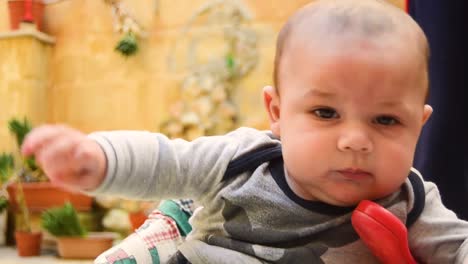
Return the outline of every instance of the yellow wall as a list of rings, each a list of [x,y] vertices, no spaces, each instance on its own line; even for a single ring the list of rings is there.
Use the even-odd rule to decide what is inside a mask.
[[[51,45],[47,42],[42,41],[36,37],[32,35],[23,34],[14,36],[7,34],[0,34],[0,124],[0,150],[15,150],[15,142],[12,140],[7,128],[7,121],[12,117],[22,117],[27,116],[34,123],[42,123],[47,121],[47,112],[49,105],[47,88],[49,87],[48,78],[49,60],[51,49]]]
[[[206,2],[205,0],[188,1],[184,0],[166,0],[154,1],[142,0],[125,2],[130,12],[136,14],[139,21],[148,32],[148,37],[141,41],[141,50],[135,57],[124,59],[112,50],[119,36],[113,32],[110,8],[101,1],[92,0],[88,1],[69,1],[49,7],[47,15],[47,30],[57,38],[57,48],[52,60],[54,75],[52,82],[55,84],[51,92],[54,108],[50,113],[50,120],[71,123],[85,130],[127,128],[158,130],[160,122],[167,118],[169,107],[176,97],[183,72],[171,72],[167,65],[167,55],[174,44],[180,37],[180,29],[196,9]],[[257,30],[259,37],[260,60],[255,70],[240,86],[241,91],[237,97],[241,114],[241,124],[265,127],[265,116],[261,109],[262,102],[260,96],[262,85],[271,83],[272,59],[276,34],[281,23],[299,6],[305,4],[307,0],[297,1],[245,1],[255,18],[251,26]],[[206,47],[202,52],[208,53],[213,49]]]
[[[167,64],[167,54],[180,35],[180,29],[195,10],[208,1],[205,0],[123,0],[128,9],[146,30],[149,36],[140,41],[140,50],[135,57],[124,58],[113,50],[120,36],[113,31],[111,9],[101,0],[63,0],[46,6],[45,21],[45,32],[56,38],[56,43],[50,52],[46,49],[48,64],[48,80],[43,80],[44,76],[36,76],[32,79],[16,80],[13,86],[21,88],[22,83],[37,80],[37,91],[24,91],[25,99],[21,99],[21,105],[12,105],[4,92],[13,89],[11,82],[16,73],[12,67],[3,65],[0,69],[0,100],[1,106],[0,142],[5,141],[3,125],[6,115],[27,113],[37,114],[30,107],[33,93],[40,93],[36,100],[48,99],[46,104],[46,113],[38,112],[43,118],[31,116],[36,125],[43,121],[69,124],[85,131],[108,129],[139,129],[158,130],[160,123],[168,117],[168,109],[177,97],[179,84],[184,72],[169,70]],[[266,128],[266,119],[260,94],[261,86],[272,83],[271,79],[275,39],[281,25],[292,12],[309,1],[305,0],[243,0],[253,16],[252,26],[258,33],[259,61],[257,67],[240,85],[235,98],[240,110],[241,124],[263,128]],[[0,33],[8,30],[7,0],[0,0]],[[9,50],[5,45],[12,45],[7,42],[0,44],[0,66],[4,64]],[[212,50],[208,44],[201,52],[209,54]],[[394,0],[395,5],[402,6],[405,0]],[[23,60],[20,56],[10,61],[15,64]],[[19,96],[22,94],[8,92],[9,97]],[[0,147],[9,146],[3,142]],[[42,93],[47,90],[47,97]],[[202,30],[198,26],[194,30]]]

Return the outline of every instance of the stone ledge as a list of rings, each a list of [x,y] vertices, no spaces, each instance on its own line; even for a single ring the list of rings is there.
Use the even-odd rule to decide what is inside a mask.
[[[44,43],[52,45],[55,44],[55,38],[37,30],[33,24],[22,23],[19,30],[17,30],[6,32],[0,33],[0,40],[3,39],[22,37],[27,36],[35,38]]]
[[[21,257],[17,256],[17,252],[15,248],[10,247],[0,246],[0,250],[1,262],[3,264],[93,264],[94,260],[70,260],[59,258],[52,254],[48,252],[41,252],[42,256],[32,257]]]

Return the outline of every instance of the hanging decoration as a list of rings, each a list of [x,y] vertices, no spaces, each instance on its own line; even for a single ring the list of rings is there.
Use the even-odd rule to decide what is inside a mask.
[[[114,31],[121,34],[122,36],[115,47],[116,51],[127,57],[135,54],[138,50],[138,40],[143,37],[147,35],[142,28],[138,22],[133,18],[124,5],[120,0],[104,0],[105,3],[111,6],[114,20]]]

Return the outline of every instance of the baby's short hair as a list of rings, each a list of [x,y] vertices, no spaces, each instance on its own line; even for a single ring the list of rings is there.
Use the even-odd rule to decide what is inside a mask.
[[[428,42],[422,30],[411,17],[400,9],[382,0],[317,0],[300,9],[290,17],[279,33],[277,40],[273,77],[274,85],[278,92],[280,86],[279,73],[281,66],[281,61],[291,39],[296,36],[298,29],[311,28],[316,36],[341,36],[345,34],[352,34],[364,38],[377,38],[386,34],[398,34],[399,31],[404,30],[408,31],[408,26],[415,38],[425,64],[425,70],[427,75],[427,68],[429,57],[429,47]]]

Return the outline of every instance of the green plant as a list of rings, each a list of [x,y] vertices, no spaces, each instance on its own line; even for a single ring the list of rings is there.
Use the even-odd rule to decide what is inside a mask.
[[[127,32],[121,39],[117,44],[115,48],[115,50],[119,52],[123,55],[126,56],[130,56],[134,54],[138,51],[138,44],[137,39],[134,33],[130,32]]]
[[[21,146],[27,134],[32,130],[32,126],[30,122],[25,118],[21,121],[15,118],[8,120],[8,127],[9,129],[14,135],[18,146]]]
[[[8,180],[10,178],[14,168],[14,159],[13,154],[9,153],[1,153],[0,156],[0,186],[3,186]]]
[[[16,231],[31,232],[30,213],[25,200],[23,186],[22,182],[29,182],[46,181],[47,179],[41,169],[36,164],[34,157],[24,157],[20,154],[17,155],[21,162],[15,162],[13,156],[6,154],[6,156],[2,156],[2,161],[6,170],[3,170],[4,176],[8,175],[9,181],[16,183],[16,192],[14,198],[18,206],[16,222]],[[33,127],[26,117],[21,120],[13,118],[8,121],[8,128],[10,132],[15,138],[18,150],[20,149],[27,134],[31,131]],[[11,166],[13,162],[13,168]]]
[[[9,203],[7,198],[4,196],[0,196],[0,213],[4,212],[2,211],[4,210],[8,207]]]
[[[22,157],[20,154],[21,163],[22,165],[19,171],[19,176],[21,181],[26,182],[36,182],[47,181],[47,178],[41,169],[37,165],[34,157]],[[8,121],[8,128],[11,134],[15,137],[18,149],[20,149],[27,134],[31,131],[33,127],[27,118],[23,118],[23,121],[16,118],[13,118]]]
[[[10,178],[14,169],[14,159],[12,154],[10,153],[1,153],[0,156],[0,209],[0,213],[7,208],[9,203],[7,197],[2,194],[6,193],[4,189],[4,186],[6,183]]]
[[[31,232],[31,226],[29,209],[28,208],[25,199],[23,187],[21,181],[17,181],[17,185],[16,200],[17,203],[19,208],[19,217],[16,222],[16,230],[19,231],[27,232]]]
[[[147,35],[142,28],[138,22],[132,16],[125,6],[122,1],[108,0],[103,1],[111,7],[114,20],[114,30],[118,33],[122,35],[115,47],[115,51],[120,52],[123,56],[128,57],[134,55],[138,50],[138,40],[143,37]]]
[[[52,208],[47,210],[42,213],[41,218],[42,227],[46,230],[51,234],[58,237],[63,236],[83,237],[86,236],[86,231],[85,229],[79,220],[77,213],[75,209],[71,203],[66,203],[65,206]]]

